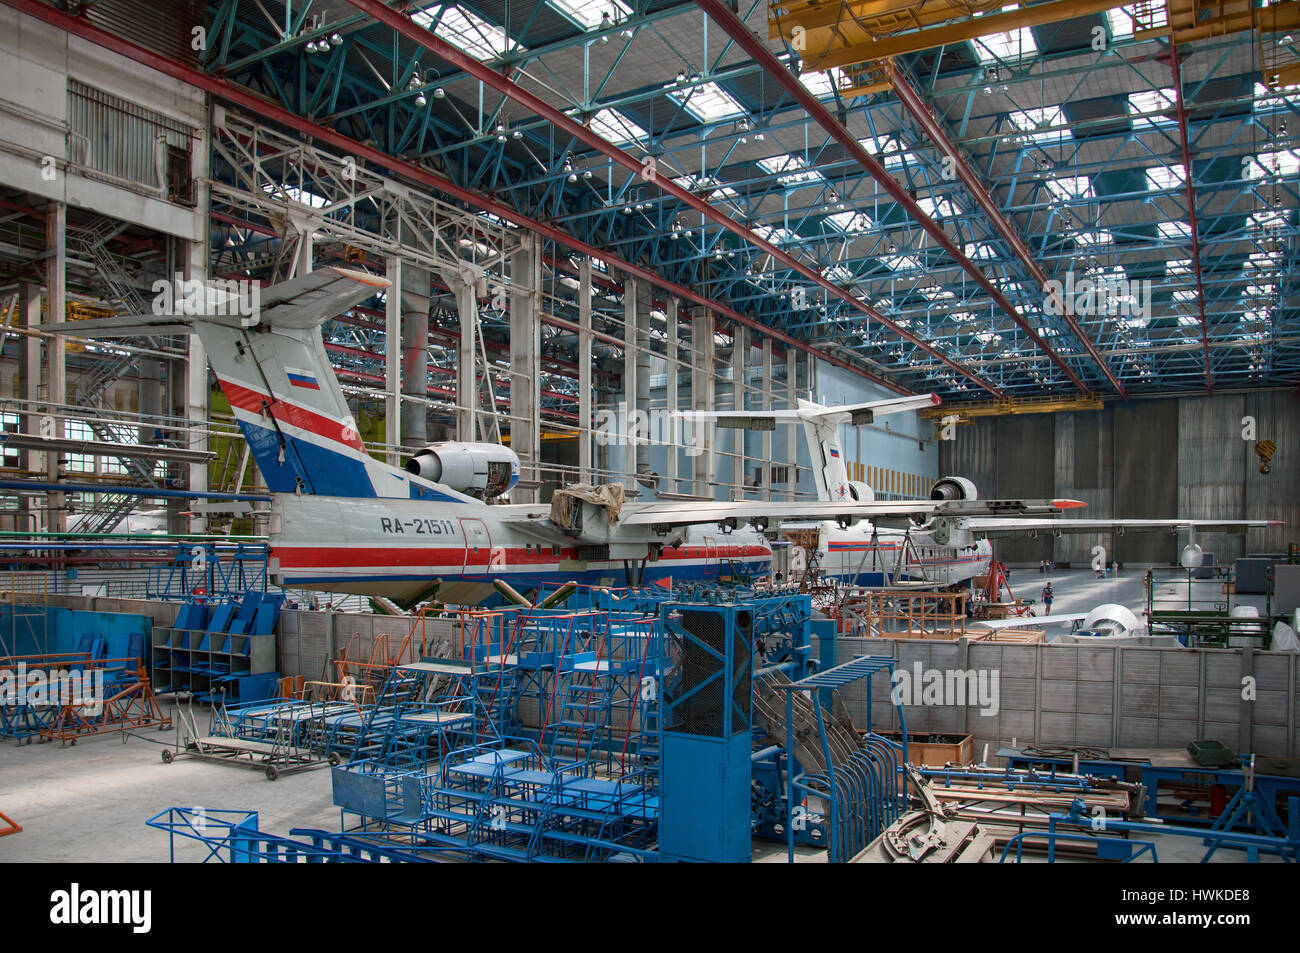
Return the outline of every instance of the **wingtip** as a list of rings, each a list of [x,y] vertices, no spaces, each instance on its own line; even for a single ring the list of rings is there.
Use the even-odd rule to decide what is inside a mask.
[[[1052,505],[1058,509],[1066,510],[1067,509],[1074,509],[1086,507],[1086,502],[1078,500],[1068,499],[1057,499],[1052,501]]]
[[[932,393],[929,396],[932,405],[937,406],[943,402],[941,398],[938,394]]]
[[[389,279],[363,271],[336,266],[331,266],[335,272],[341,276],[378,288],[390,288],[392,283]]]

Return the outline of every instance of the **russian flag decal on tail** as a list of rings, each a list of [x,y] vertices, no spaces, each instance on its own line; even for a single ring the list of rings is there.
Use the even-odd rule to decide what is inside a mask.
[[[836,449],[832,448],[829,450],[830,456],[836,458],[840,458],[840,452]]]
[[[320,390],[320,386],[316,376],[305,370],[286,367],[285,369],[289,383],[293,386],[313,390]]]

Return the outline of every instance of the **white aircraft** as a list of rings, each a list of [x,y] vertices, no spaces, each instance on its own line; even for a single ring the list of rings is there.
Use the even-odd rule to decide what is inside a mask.
[[[831,520],[803,526],[786,522],[782,529],[811,528],[818,530],[818,567],[820,574],[846,584],[870,587],[910,585],[939,588],[963,584],[988,572],[992,558],[991,537],[1051,534],[1190,530],[1194,537],[1181,555],[1184,566],[1200,565],[1201,550],[1194,540],[1195,531],[1236,531],[1282,524],[1265,520],[1102,519],[1026,518],[1024,514],[997,516],[1001,502],[989,501],[986,515],[963,515],[950,510],[916,515],[904,528],[882,526],[880,520],[864,520],[847,527]],[[864,403],[829,407],[799,398],[794,409],[734,412],[678,411],[680,419],[714,422],[717,426],[738,429],[770,429],[775,422],[801,423],[807,439],[819,501],[874,503],[874,490],[867,484],[848,480],[839,433],[840,424],[866,425],[878,417],[940,404],[938,395],[928,394]],[[978,502],[978,490],[969,479],[947,475],[935,483],[930,494],[932,502],[972,504]],[[1074,500],[1052,500],[1057,512],[1084,506]]]
[[[275,583],[287,587],[383,596],[405,606],[432,597],[468,604],[491,592],[491,580],[502,579],[522,592],[541,583],[641,584],[675,579],[716,579],[728,573],[764,575],[771,564],[771,549],[762,532],[784,520],[830,520],[846,528],[865,518],[925,524],[977,515],[1051,516],[1076,501],[978,501],[955,494],[928,501],[874,502],[869,494],[828,496],[817,502],[676,500],[621,501],[613,486],[557,491],[563,505],[493,503],[518,482],[519,462],[513,450],[492,443],[438,442],[414,452],[402,470],[368,455],[326,355],[319,327],[325,321],[390,286],[386,279],[358,271],[327,267],[260,291],[260,302],[214,286],[192,289],[161,313],[79,321],[77,335],[198,334],[273,498],[269,523],[270,570]],[[68,325],[46,325],[45,330],[69,331]],[[843,479],[843,463],[829,471]]]

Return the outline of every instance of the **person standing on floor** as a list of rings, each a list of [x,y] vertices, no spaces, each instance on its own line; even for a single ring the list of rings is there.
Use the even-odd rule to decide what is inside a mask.
[[[1050,580],[1043,588],[1041,593],[1046,615],[1051,615],[1051,608],[1054,596]]]

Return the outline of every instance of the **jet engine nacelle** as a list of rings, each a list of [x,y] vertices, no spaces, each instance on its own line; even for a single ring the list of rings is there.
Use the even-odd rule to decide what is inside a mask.
[[[486,443],[442,442],[429,445],[414,453],[406,462],[405,469],[411,473],[481,499],[491,499],[504,493],[517,484],[520,466],[516,453],[507,447]]]
[[[847,485],[849,499],[856,502],[872,502],[876,499],[873,489],[866,483],[850,481]]]
[[[946,476],[937,481],[931,490],[930,499],[936,501],[965,500],[978,500],[977,490],[972,481],[962,477]]]

